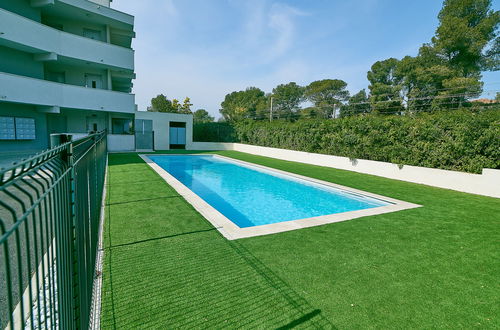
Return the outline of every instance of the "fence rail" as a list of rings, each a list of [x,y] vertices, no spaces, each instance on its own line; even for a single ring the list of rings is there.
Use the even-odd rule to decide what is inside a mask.
[[[66,142],[0,172],[0,329],[85,329],[89,327],[99,229],[99,223],[107,155],[106,134],[102,132],[74,141]]]

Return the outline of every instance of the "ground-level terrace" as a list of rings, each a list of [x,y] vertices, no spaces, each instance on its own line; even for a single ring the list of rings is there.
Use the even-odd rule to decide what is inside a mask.
[[[163,150],[167,150],[171,148],[188,148],[192,142],[192,115],[168,113],[154,113],[143,111],[127,112],[65,108],[6,102],[0,102],[0,167],[7,167],[14,161],[18,161],[48,148],[56,142],[51,140],[51,135],[58,134],[69,134],[74,141],[93,132],[107,131],[108,151]]]

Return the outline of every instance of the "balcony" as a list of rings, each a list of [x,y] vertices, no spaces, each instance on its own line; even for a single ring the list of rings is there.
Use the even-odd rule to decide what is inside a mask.
[[[29,104],[41,106],[41,109],[49,109],[66,108],[114,112],[131,113],[135,112],[135,95],[107,90],[89,88],[58,83],[0,72],[0,101]]]
[[[132,29],[134,22],[134,17],[130,15],[100,4],[89,1],[75,0],[31,0],[31,6],[42,10],[42,13],[57,16],[72,17],[76,19],[81,19],[85,21],[91,21],[100,24],[109,25],[117,28]]]
[[[41,60],[76,60],[88,63],[88,62],[114,69],[134,71],[134,53],[133,49],[118,46],[72,34],[58,30],[25,18],[19,15],[0,9],[0,43],[9,47],[37,54],[34,59]]]

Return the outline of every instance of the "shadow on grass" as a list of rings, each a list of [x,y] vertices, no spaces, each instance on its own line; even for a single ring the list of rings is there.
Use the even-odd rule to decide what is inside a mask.
[[[108,247],[109,248],[114,248],[126,246],[149,242],[157,240],[160,240],[172,238],[184,235],[188,235],[198,233],[217,230],[215,229],[217,228],[213,228],[209,229],[203,230],[188,232],[165,236],[141,240],[136,241],[127,243],[119,244]]]
[[[171,196],[165,196],[152,198],[142,199],[136,199],[124,201],[116,202],[111,202],[105,204],[107,205],[116,205],[132,203],[144,202],[148,201],[157,200],[163,200],[173,198],[179,198],[182,196],[178,195],[175,195]]]
[[[186,217],[186,208],[193,209],[181,198],[169,198],[150,215],[164,222],[152,227],[151,218],[147,222],[138,218],[138,214],[144,215],[145,202],[158,199],[158,203],[162,203],[162,198],[156,198],[161,191],[152,183],[141,188],[152,197],[145,200],[137,200],[127,205],[125,213],[119,213],[119,226],[111,227],[110,205],[107,206],[105,264],[103,271],[103,293],[101,319],[101,329],[199,328],[248,328],[285,329],[302,328],[335,329],[334,325],[306,300],[243,246],[244,241],[228,241],[196,212]],[[145,164],[136,154],[122,154],[118,156],[110,155],[110,166],[116,165]],[[129,196],[131,200],[136,194],[127,189],[119,198]],[[119,235],[115,236],[111,231],[113,227]],[[119,237],[117,242],[112,242],[112,237]],[[164,181],[157,180],[159,184],[165,185]],[[130,169],[124,165],[125,172]],[[112,193],[114,184],[110,184]],[[182,216],[176,210],[184,212]]]
[[[302,324],[306,323],[313,318],[317,316],[321,313],[321,310],[317,309],[309,313],[285,325],[278,328],[276,329],[279,330],[283,330],[292,329]]]
[[[107,285],[110,289],[103,305],[102,329],[136,328],[253,328],[288,329],[299,328],[335,329],[335,326],[278,276],[243,246],[240,242],[226,240],[212,227],[212,229],[181,233],[165,237],[150,239],[112,246],[105,251],[107,262]]]
[[[244,259],[247,264],[251,266],[253,270],[281,295],[294,310],[298,317],[293,319],[292,321],[277,328],[278,329],[291,329],[301,325],[306,325],[321,329],[336,329],[336,327],[327,319],[321,315],[321,310],[313,308],[305,299],[295,292],[292,288],[240,243],[237,241],[231,241],[223,239],[240,257]]]

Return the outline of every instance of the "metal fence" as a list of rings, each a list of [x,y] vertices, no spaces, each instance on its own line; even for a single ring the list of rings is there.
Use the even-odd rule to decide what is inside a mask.
[[[5,170],[0,171],[0,329],[85,329],[89,327],[99,230],[99,224],[107,157],[106,134],[101,132],[76,141],[63,143]]]

